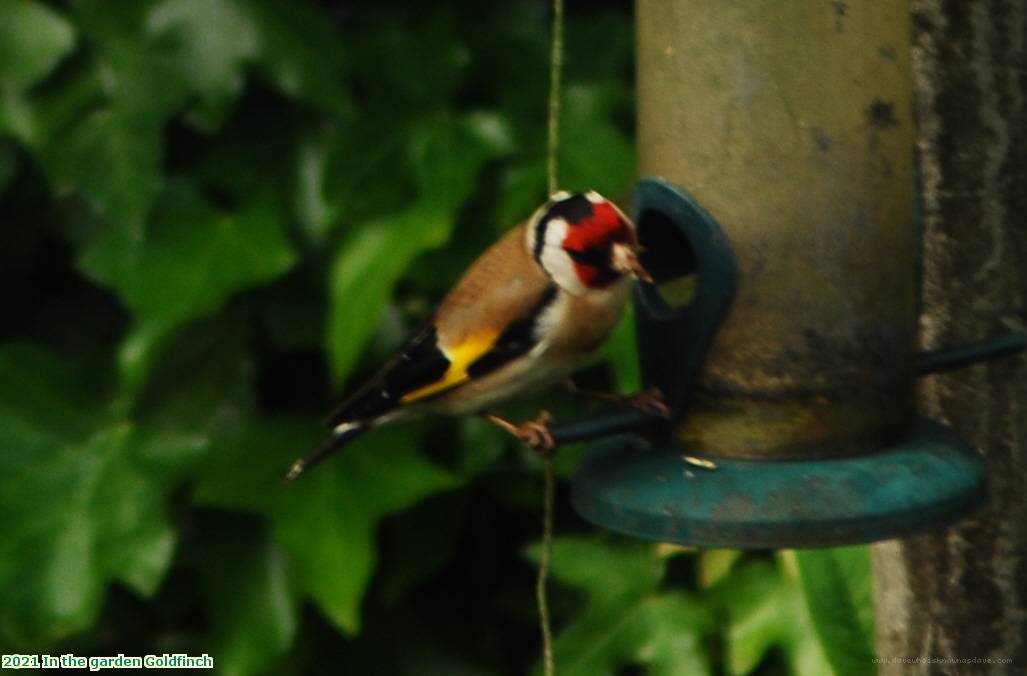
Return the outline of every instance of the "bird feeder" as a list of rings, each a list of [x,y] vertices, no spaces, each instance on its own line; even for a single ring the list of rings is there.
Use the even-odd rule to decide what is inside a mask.
[[[554,431],[557,442],[631,429],[595,447],[573,481],[573,504],[582,516],[609,529],[652,539],[702,546],[783,547],[834,545],[891,538],[948,524],[981,503],[986,492],[980,458],[946,426],[914,416],[913,389],[915,375],[1022,348],[1022,336],[944,353],[916,354],[916,257],[908,2],[891,2],[871,8],[791,1],[730,6],[711,0],[676,2],[638,1],[639,168],[650,176],[636,188],[633,209],[646,264],[657,285],[636,288],[636,315],[643,380],[664,391],[672,416],[666,423],[635,411]],[[695,292],[685,301],[675,297],[687,277],[695,276]]]
[[[607,440],[592,451],[579,469],[573,485],[573,505],[582,516],[609,529],[646,538],[692,545],[766,548],[834,545],[885,539],[945,525],[978,506],[985,496],[983,466],[977,455],[950,430],[937,422],[911,417],[875,439],[852,432],[847,425],[830,426],[832,405],[852,406],[851,402],[836,403],[825,393],[805,407],[788,401],[792,417],[776,421],[785,405],[771,400],[769,412],[761,409],[759,399],[745,397],[740,405],[737,393],[711,391],[702,378],[722,333],[721,322],[731,314],[738,268],[731,247],[716,221],[684,192],[660,180],[645,179],[636,187],[634,215],[642,242],[651,257],[646,263],[658,285],[636,288],[636,317],[644,381],[664,391],[672,416],[662,426],[655,416],[635,413],[611,418],[634,432]],[[910,370],[923,373],[955,367],[1023,348],[1023,337],[1014,336],[958,349],[919,355]],[[674,306],[661,291],[695,275],[695,291],[685,305]],[[716,418],[710,429],[696,429],[696,421]],[[795,431],[798,441],[782,433],[782,428]]]

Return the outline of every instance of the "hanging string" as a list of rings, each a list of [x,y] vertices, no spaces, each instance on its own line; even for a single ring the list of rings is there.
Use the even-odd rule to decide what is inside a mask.
[[[553,543],[553,528],[555,505],[555,475],[552,458],[546,458],[544,462],[544,504],[542,549],[536,583],[536,595],[538,607],[539,622],[543,641],[543,663],[545,676],[555,676],[555,663],[552,642],[552,634],[549,615],[546,583],[552,555]]]
[[[552,457],[546,457],[544,461],[543,536],[536,588],[539,621],[543,646],[543,670],[545,676],[555,676],[555,663],[547,594],[547,579],[552,557],[555,504],[555,473]],[[550,195],[556,192],[558,188],[559,124],[563,42],[563,0],[553,0],[553,11],[550,66],[550,82],[548,110],[547,169],[547,187]]]
[[[550,66],[550,84],[548,108],[548,128],[547,160],[548,191],[550,195],[558,190],[558,174],[560,97],[563,56],[563,0],[553,0],[553,13]]]

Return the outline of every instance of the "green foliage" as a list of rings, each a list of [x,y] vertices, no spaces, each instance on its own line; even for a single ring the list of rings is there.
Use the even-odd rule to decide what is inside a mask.
[[[812,550],[796,552],[796,557],[806,603],[829,662],[838,676],[856,676],[868,673],[874,659],[870,555],[866,546],[826,550]]]
[[[216,440],[194,495],[198,503],[261,514],[270,522],[277,540],[296,565],[295,582],[342,631],[355,632],[360,628],[360,604],[375,563],[374,527],[386,515],[409,507],[428,495],[453,487],[457,478],[428,461],[418,451],[419,441],[413,428],[386,429],[367,442],[354,444],[353,449],[286,492],[281,489],[282,468],[288,466],[289,460],[315,446],[320,432],[307,421],[295,421],[281,417],[264,420],[248,427],[230,438]]]
[[[23,91],[48,74],[73,46],[74,32],[71,24],[59,14],[30,0],[13,0],[0,6],[0,62],[3,66],[3,86],[6,93]]]
[[[154,214],[142,239],[126,238],[122,230],[114,230],[81,258],[81,270],[117,293],[134,318],[132,330],[123,340],[119,355],[126,388],[132,390],[145,378],[156,344],[180,325],[216,310],[232,295],[241,289],[277,277],[295,263],[296,258],[273,208],[260,198],[233,213],[220,213],[188,183],[170,181],[155,203]]]
[[[262,671],[267,663],[290,648],[297,632],[299,612],[288,559],[264,528],[238,516],[225,513],[211,513],[205,519],[197,544],[198,557],[202,564],[203,586],[211,618],[211,653],[218,656],[218,671],[227,674],[244,674]],[[239,529],[251,533],[245,540],[233,536]]]
[[[0,587],[5,599],[1,628],[14,640],[33,646],[87,626],[96,615],[106,584],[116,578],[145,596],[153,593],[170,564],[175,539],[164,500],[171,485],[196,459],[203,442],[187,432],[160,430],[113,415],[103,400],[91,397],[80,376],[55,357],[32,349],[9,347],[0,354],[0,429],[0,471],[4,477],[0,490],[4,506],[4,536],[0,551]]]
[[[554,581],[584,593],[562,628],[555,644],[560,674],[617,674],[626,667],[644,667],[647,674],[728,674],[742,676],[760,672],[773,663],[798,676],[837,676],[873,673],[867,548],[863,547],[836,550],[783,552],[771,558],[729,550],[709,550],[697,553],[677,547],[610,539],[563,538],[556,541],[552,568]],[[800,569],[818,565],[831,570],[831,580]],[[720,643],[721,650],[709,650],[712,640]],[[682,564],[690,564],[685,578],[681,579]]]
[[[411,132],[408,144],[409,168],[414,180],[417,197],[405,210],[368,222],[342,246],[332,266],[327,349],[337,378],[348,374],[358,358],[388,301],[391,291],[418,255],[449,240],[460,209],[472,194],[476,178],[485,163],[509,146],[501,121],[480,116],[467,116],[455,119],[441,115]]]
[[[530,566],[521,553],[536,538],[540,480],[529,455],[482,421],[432,421],[373,432],[290,487],[279,483],[284,468],[322,439],[320,419],[339,395],[393,350],[478,252],[534,209],[545,193],[544,156],[548,21],[537,3],[512,0],[483,4],[452,0],[426,8],[404,1],[349,3],[302,0],[0,0],[0,281],[8,292],[0,333],[0,641],[5,650],[87,654],[210,653],[220,674],[307,673],[331,664],[344,674],[508,674],[530,672],[538,655]],[[560,673],[745,674],[767,669],[799,674],[855,673],[869,651],[865,554],[854,552],[779,558],[720,552],[701,553],[584,534],[561,499],[553,587]],[[625,199],[633,176],[630,6],[571,8],[560,182]],[[625,323],[590,370],[589,378],[624,392],[639,386],[631,327]],[[560,457],[562,473],[571,470],[579,448]],[[546,402],[557,411],[581,412],[559,401]]]
[[[781,652],[792,673],[803,676],[829,675],[833,673],[816,638],[811,620],[804,606],[791,553],[782,553],[778,558],[776,566],[764,561],[755,561],[739,567],[712,587],[714,592],[728,612],[726,661],[728,673],[735,674],[753,673],[773,648]]]
[[[561,674],[584,675],[616,674],[621,668],[633,665],[645,666],[650,674],[710,674],[709,658],[701,642],[712,630],[713,618],[708,605],[697,597],[679,589],[659,589],[665,573],[666,559],[655,545],[635,542],[594,541],[568,538],[558,541],[554,547],[553,571],[555,579],[584,591],[588,600],[581,614],[560,633],[554,650]]]

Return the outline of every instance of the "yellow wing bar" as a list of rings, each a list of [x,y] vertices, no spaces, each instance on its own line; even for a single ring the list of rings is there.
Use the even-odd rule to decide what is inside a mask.
[[[467,369],[479,358],[491,350],[500,334],[494,332],[473,335],[450,351],[438,346],[450,363],[448,368],[439,379],[410,392],[402,396],[400,400],[404,404],[413,402],[454,387],[469,379]]]

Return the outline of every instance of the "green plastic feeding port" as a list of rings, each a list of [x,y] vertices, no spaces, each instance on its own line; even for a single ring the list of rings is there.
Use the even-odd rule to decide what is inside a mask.
[[[982,460],[947,427],[929,420],[912,420],[904,432],[884,442],[840,443],[837,449],[820,447],[815,453],[746,458],[691,446],[683,432],[705,357],[731,303],[738,274],[732,249],[718,223],[682,190],[658,179],[643,179],[636,188],[633,209],[646,264],[656,285],[638,285],[635,296],[640,358],[645,385],[660,387],[671,410],[671,419],[660,424],[638,419],[634,431],[606,439],[591,450],[572,481],[572,503],[580,515],[603,528],[638,537],[695,546],[750,548],[818,547],[881,540],[939,528],[958,519],[982,503],[986,492]],[[1022,337],[978,346],[977,359],[966,359],[966,347],[953,352],[952,361],[937,352],[921,359],[918,372],[934,371],[1022,348]],[[687,279],[693,279],[690,293],[681,293]]]

